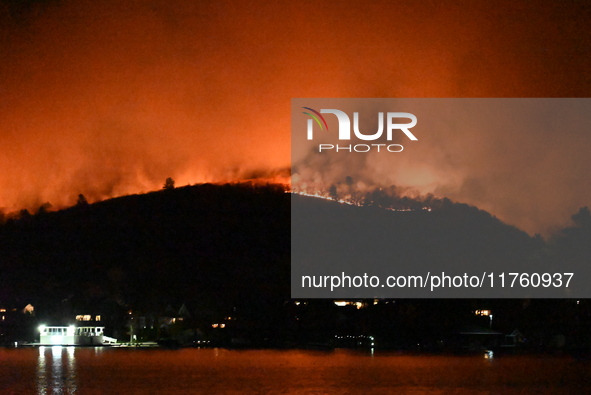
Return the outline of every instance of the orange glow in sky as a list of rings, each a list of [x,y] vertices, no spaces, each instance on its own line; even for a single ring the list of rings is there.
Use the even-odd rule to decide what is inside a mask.
[[[34,209],[46,201],[57,207],[74,204],[80,192],[91,201],[161,188],[166,177],[173,177],[179,185],[253,178],[284,179],[290,168],[290,99],[298,97],[587,97],[590,91],[591,9],[582,2],[472,2],[416,1],[272,2],[122,1],[33,0],[25,2],[0,1],[0,206],[9,211],[25,207]],[[589,140],[582,136],[580,141],[570,141],[553,154],[544,158],[543,174],[537,173],[536,151],[526,152],[512,164],[499,161],[493,149],[481,149],[478,141],[464,143],[473,145],[479,155],[469,159],[461,173],[445,175],[462,186],[450,194],[453,199],[479,205],[508,222],[534,233],[559,224],[591,200],[591,188],[584,178],[590,159],[580,150]],[[401,175],[400,184],[427,183],[446,183],[437,170],[454,161],[444,152],[432,152],[439,161],[413,166],[415,172]],[[532,185],[522,189],[519,178],[532,176]],[[510,198],[498,192],[512,190]]]

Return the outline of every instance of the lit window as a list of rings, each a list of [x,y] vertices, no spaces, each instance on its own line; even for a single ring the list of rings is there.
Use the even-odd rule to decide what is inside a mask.
[[[0,309],[0,312],[6,312],[6,309],[2,308],[4,309]]]
[[[28,305],[24,307],[23,312],[23,313],[28,314],[33,314],[34,312],[34,307],[30,304],[26,304]]]
[[[491,311],[489,310],[476,310],[475,313],[475,315],[480,316],[489,316],[491,315]]]
[[[76,320],[78,321],[82,321],[83,319],[83,315],[76,315]]]
[[[97,320],[97,322],[101,320],[101,316],[100,315],[96,315],[95,320],[96,322]]]
[[[361,302],[347,301],[342,300],[338,301],[333,301],[335,305],[340,307],[349,306],[354,306],[358,309],[364,308],[366,306],[365,303]]]

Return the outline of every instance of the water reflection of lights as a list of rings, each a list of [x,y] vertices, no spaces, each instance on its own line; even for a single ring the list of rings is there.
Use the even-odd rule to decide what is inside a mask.
[[[493,359],[494,353],[492,350],[485,350],[484,358],[487,359]]]
[[[75,353],[75,347],[51,346],[51,357],[49,357],[49,347],[40,346],[37,367],[37,382],[38,394],[60,393],[73,393],[77,391]]]
[[[38,394],[45,394],[47,386],[46,384],[47,380],[46,375],[46,368],[45,347],[40,345],[39,349],[39,353],[37,367],[37,374]]]

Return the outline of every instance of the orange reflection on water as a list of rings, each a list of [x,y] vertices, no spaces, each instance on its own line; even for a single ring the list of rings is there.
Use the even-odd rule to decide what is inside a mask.
[[[376,351],[330,350],[324,351],[282,350],[183,349],[179,350],[72,347],[41,347],[37,348],[0,349],[0,393],[15,394],[170,394],[327,394],[360,393],[383,394],[401,393],[424,394],[524,394],[584,393],[589,381],[589,364],[564,355],[520,355],[494,354],[494,358],[483,358],[482,353],[466,356],[440,355],[413,355],[394,352]]]

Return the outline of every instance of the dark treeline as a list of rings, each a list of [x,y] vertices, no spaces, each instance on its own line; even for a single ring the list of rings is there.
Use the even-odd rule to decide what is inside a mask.
[[[118,322],[131,310],[140,314],[163,310],[169,305],[177,306],[183,303],[210,316],[244,306],[251,310],[280,303],[289,297],[289,195],[279,186],[256,187],[248,184],[218,186],[206,184],[118,198],[93,204],[79,204],[66,210],[28,215],[8,220],[0,229],[0,264],[3,272],[1,302],[10,305],[33,304],[39,320],[55,322],[71,320],[77,312],[92,311],[101,312],[104,321]]]
[[[30,303],[34,308],[34,318],[27,318],[27,324],[70,324],[76,314],[101,314],[102,324],[119,338],[125,338],[141,317],[154,330],[142,332],[143,325],[135,330],[142,340],[170,336],[170,328],[162,325],[162,317],[182,317],[193,338],[214,339],[224,344],[232,339],[255,345],[273,345],[325,343],[340,334],[379,336],[381,343],[401,348],[416,344],[432,344],[461,330],[462,325],[488,326],[488,318],[474,316],[474,309],[494,309],[493,328],[507,334],[518,328],[536,344],[548,344],[558,334],[577,344],[587,343],[591,327],[587,301],[558,300],[427,300],[365,301],[366,309],[336,307],[330,300],[308,300],[297,304],[290,300],[290,195],[280,186],[243,184],[221,185],[203,184],[123,197],[92,204],[80,197],[76,206],[56,212],[46,210],[6,219],[0,227],[0,306],[22,308]],[[491,254],[501,241],[505,249],[513,249],[541,262],[589,259],[591,240],[591,216],[586,208],[573,216],[573,226],[560,231],[548,241],[530,236],[473,207],[430,198],[435,210],[387,214],[397,223],[392,232],[425,232],[434,247],[453,252],[463,250],[453,240],[480,242],[478,251]],[[414,207],[408,200],[388,204],[385,194],[375,193],[367,210],[376,210],[375,206]],[[225,322],[225,332],[212,330],[212,324]],[[495,257],[501,260],[508,251],[499,251]],[[482,238],[474,229],[493,236]],[[26,336],[16,333],[12,337],[32,337],[30,330]],[[415,205],[421,209],[425,204],[424,199]]]

